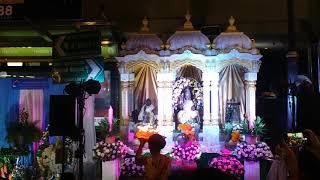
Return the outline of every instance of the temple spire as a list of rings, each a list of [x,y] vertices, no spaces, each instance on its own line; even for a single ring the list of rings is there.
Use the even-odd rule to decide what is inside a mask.
[[[150,30],[148,26],[149,22],[146,16],[145,16],[143,20],[142,21],[143,26],[142,27],[140,31],[143,32],[149,32],[149,30]]]
[[[226,30],[225,32],[238,32],[238,31],[235,25],[234,26],[235,20],[233,16],[232,15],[229,19],[229,25]]]
[[[184,29],[187,30],[193,30],[193,26],[191,20],[190,22],[191,16],[189,10],[187,10],[187,12],[185,16],[186,20],[186,22],[184,24]]]

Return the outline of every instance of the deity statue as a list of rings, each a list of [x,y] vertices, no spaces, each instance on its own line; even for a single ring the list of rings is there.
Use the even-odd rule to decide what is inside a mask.
[[[155,120],[156,120],[155,116],[154,111],[155,108],[150,99],[147,99],[145,103],[142,107],[138,116],[138,120],[143,123],[149,123],[151,125],[155,125]]]
[[[199,120],[198,119],[199,117],[198,112],[196,109],[192,100],[192,96],[191,92],[189,88],[185,88],[183,92],[183,103],[182,110],[179,111],[177,116],[178,118],[179,123],[198,123]]]

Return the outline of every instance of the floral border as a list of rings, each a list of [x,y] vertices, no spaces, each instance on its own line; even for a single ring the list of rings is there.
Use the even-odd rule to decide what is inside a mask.
[[[193,100],[194,104],[198,106],[197,107],[198,110],[201,105],[201,104],[203,97],[203,92],[201,84],[194,79],[188,78],[183,78],[183,77],[176,80],[173,86],[173,91],[172,95],[173,101],[173,109],[176,110],[178,109],[180,103],[179,102],[179,98],[183,89],[189,86],[190,87],[192,88],[192,93],[194,97]]]

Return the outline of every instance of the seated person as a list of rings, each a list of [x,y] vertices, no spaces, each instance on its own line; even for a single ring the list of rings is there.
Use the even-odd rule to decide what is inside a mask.
[[[156,120],[154,112],[155,108],[150,99],[147,99],[145,103],[142,107],[138,116],[138,121],[144,123],[149,123],[151,125],[155,125]]]

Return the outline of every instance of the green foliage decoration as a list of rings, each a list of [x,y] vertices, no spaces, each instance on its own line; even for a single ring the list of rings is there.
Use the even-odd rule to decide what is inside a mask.
[[[28,112],[24,110],[22,110],[22,111],[19,115],[19,120],[14,122],[9,123],[9,124],[7,128],[7,134],[6,138],[8,142],[19,148],[25,148],[26,146],[31,144],[36,141],[39,141],[42,136],[42,132],[41,131],[37,126],[38,121],[36,121],[30,122],[28,118]]]

